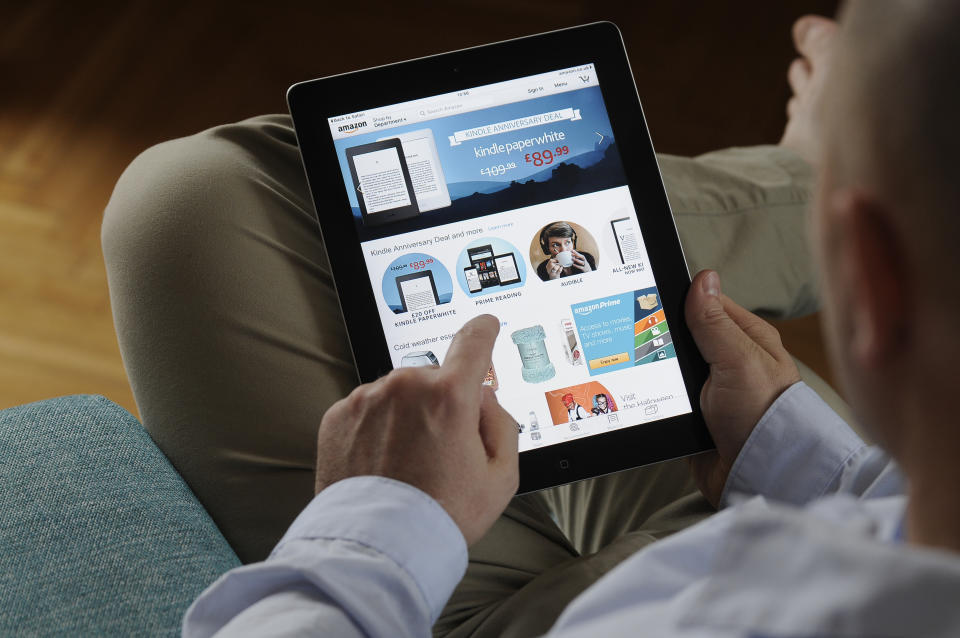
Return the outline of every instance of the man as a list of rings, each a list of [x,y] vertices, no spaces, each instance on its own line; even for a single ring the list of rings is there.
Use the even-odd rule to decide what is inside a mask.
[[[549,257],[542,261],[537,268],[537,274],[543,281],[547,281],[593,271],[596,267],[596,262],[594,256],[587,252],[577,250],[577,234],[573,227],[567,222],[559,221],[550,224],[541,231],[539,241],[542,252]]]
[[[534,635],[548,630],[565,605],[604,574],[610,573],[568,609],[557,631],[605,620],[632,634],[886,635],[955,633],[956,618],[943,610],[943,583],[955,588],[957,519],[951,464],[957,453],[956,430],[929,426],[951,418],[950,390],[957,345],[952,330],[956,295],[933,286],[950,249],[932,250],[956,234],[933,223],[928,211],[956,207],[947,185],[956,97],[950,61],[957,14],[947,3],[924,3],[936,18],[928,23],[907,6],[864,3],[853,7],[844,57],[852,66],[834,82],[829,135],[813,134],[809,105],[822,80],[828,27],[804,19],[794,33],[803,58],[791,67],[790,121],[780,146],[724,151],[693,159],[659,156],[662,171],[689,264],[719,266],[727,293],[747,306],[785,315],[810,311],[813,301],[796,214],[806,201],[809,166],[796,157],[817,158],[816,140],[832,141],[823,169],[836,180],[820,197],[821,236],[837,244],[823,260],[829,280],[827,316],[843,344],[856,344],[854,353],[839,352],[855,403],[911,479],[911,503],[903,538],[948,550],[931,552],[886,541],[899,536],[903,500],[844,501],[849,507],[838,514],[835,499],[800,512],[776,507],[728,508],[706,524],[634,552],[711,512],[688,488],[686,464],[668,463],[516,498],[471,551],[467,574],[448,601],[435,631],[463,635]],[[289,119],[274,115],[220,128],[152,148],[129,167],[113,195],[103,224],[104,249],[120,345],[144,424],[188,481],[244,561],[265,557],[285,525],[308,500],[315,462],[308,443],[327,405],[350,391],[353,373],[333,294]],[[255,634],[279,633],[302,621],[325,634],[424,635],[464,570],[464,540],[474,542],[511,492],[511,437],[500,435],[503,416],[488,392],[462,398],[453,387],[472,388],[473,364],[457,356],[443,368],[401,371],[359,391],[331,410],[321,426],[316,479],[324,489],[265,563],[229,574],[195,604],[186,622],[187,635],[244,628]],[[769,498],[805,505],[813,495],[849,488],[871,497],[898,491],[897,474],[858,442],[801,384],[768,327],[715,292],[713,276],[701,274],[694,282],[687,312],[713,372],[702,401],[721,451],[695,464],[706,495],[723,506],[761,484]],[[878,316],[864,300],[877,300],[859,265],[889,238],[920,240],[875,271],[885,284],[899,283],[890,273],[927,272],[928,278],[884,290],[884,302],[908,300],[912,329],[901,334],[893,373],[876,340],[859,329]],[[910,154],[902,175],[871,175],[869,186],[900,186],[905,205],[881,188],[844,201],[843,191],[876,168],[877,125],[916,113],[888,142]],[[393,439],[403,444],[405,463],[360,449],[387,429],[419,426]],[[454,349],[478,352],[492,337],[493,326],[482,318],[468,325]],[[912,226],[860,233],[855,223],[900,208]],[[432,440],[429,425],[438,414],[456,424],[456,439]],[[433,406],[401,404],[426,388],[444,399]],[[912,208],[907,187],[916,178],[928,202]],[[407,483],[364,477],[338,480],[352,474],[394,475]],[[870,607],[888,584],[890,605]],[[389,416],[402,410],[429,411],[403,420]],[[467,483],[442,478],[453,464]],[[877,25],[852,18],[878,11]],[[866,110],[849,96],[868,95],[869,106]],[[740,455],[731,451],[754,428]],[[944,95],[942,104],[930,98],[931,86]]]
[[[356,372],[316,216],[338,212],[313,208],[290,116],[267,114],[155,145],[138,156],[121,176],[104,214],[102,241],[118,342],[143,425],[193,490],[243,562],[263,561],[314,495],[317,426],[328,408],[355,388]],[[470,548],[470,566],[438,623],[438,631],[466,631],[480,621],[488,635],[499,635],[522,619],[525,632],[546,631],[567,602],[622,559],[625,553],[713,512],[698,493],[685,462],[677,461],[584,481],[515,498],[482,541]],[[784,136],[782,144],[726,149],[691,158],[658,154],[658,162],[690,271],[713,267],[723,276],[725,292],[746,307],[778,318],[807,314],[817,308],[816,278],[805,236],[807,205],[812,196],[813,169],[798,151],[802,136]],[[843,402],[821,379],[801,366],[803,378],[834,406]],[[510,609],[525,599],[538,601],[538,613],[519,616]],[[612,540],[633,534],[608,549]],[[539,422],[532,411],[524,421]]]
[[[960,500],[952,488],[960,483],[960,435],[953,398],[958,384],[960,286],[940,274],[960,264],[951,244],[960,226],[955,215],[960,199],[952,158],[960,93],[955,80],[960,6],[945,0],[879,3],[862,0],[848,5],[832,71],[826,81],[821,180],[813,218],[814,236],[824,274],[824,317],[831,353],[855,409],[910,482],[908,500],[897,468],[877,449],[866,448],[802,383],[775,330],[722,295],[715,272],[695,276],[686,306],[688,324],[712,371],[700,399],[718,451],[694,459],[701,490],[712,502],[728,507],[738,494],[762,494],[627,559],[569,606],[550,632],[556,636],[663,635],[781,636],[956,635],[960,628]],[[308,628],[325,635],[425,635],[466,566],[466,546],[480,538],[504,508],[517,484],[515,424],[481,383],[498,329],[496,320],[484,315],[465,324],[440,368],[401,370],[356,390],[326,413],[319,430],[317,496],[265,564],[240,569],[215,584],[189,611],[185,633],[285,633]],[[819,82],[818,69],[791,68],[792,83]],[[441,400],[420,402],[425,391]]]

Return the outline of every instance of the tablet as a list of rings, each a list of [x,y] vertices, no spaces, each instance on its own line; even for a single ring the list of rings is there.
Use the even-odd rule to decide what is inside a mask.
[[[454,334],[470,317],[489,312],[502,322],[486,384],[495,389],[499,402],[518,422],[521,493],[703,451],[713,447],[699,409],[699,395],[708,372],[684,323],[683,302],[690,280],[619,31],[611,23],[598,23],[296,84],[287,92],[289,105],[360,379],[366,383],[400,366],[441,364]]]

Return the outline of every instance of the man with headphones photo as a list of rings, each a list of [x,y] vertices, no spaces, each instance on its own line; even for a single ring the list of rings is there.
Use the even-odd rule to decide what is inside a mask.
[[[550,224],[543,228],[540,234],[540,245],[543,252],[549,258],[542,261],[537,268],[537,275],[544,281],[552,280],[593,271],[596,267],[596,260],[590,253],[577,250],[577,234],[570,223],[562,221],[557,221]]]

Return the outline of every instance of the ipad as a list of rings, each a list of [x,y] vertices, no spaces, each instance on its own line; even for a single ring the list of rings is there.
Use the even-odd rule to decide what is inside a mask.
[[[684,323],[683,302],[690,280],[619,31],[611,23],[598,23],[301,83],[288,90],[288,101],[360,379],[366,383],[400,366],[441,364],[454,334],[470,317],[489,312],[502,322],[486,382],[518,424],[521,493],[699,452],[712,447],[698,404],[707,369]]]

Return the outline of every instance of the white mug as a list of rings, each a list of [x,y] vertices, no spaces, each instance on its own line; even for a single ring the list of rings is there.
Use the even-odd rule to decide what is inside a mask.
[[[568,250],[557,253],[556,257],[559,263],[562,267],[567,268],[572,266],[573,262],[572,252]]]

